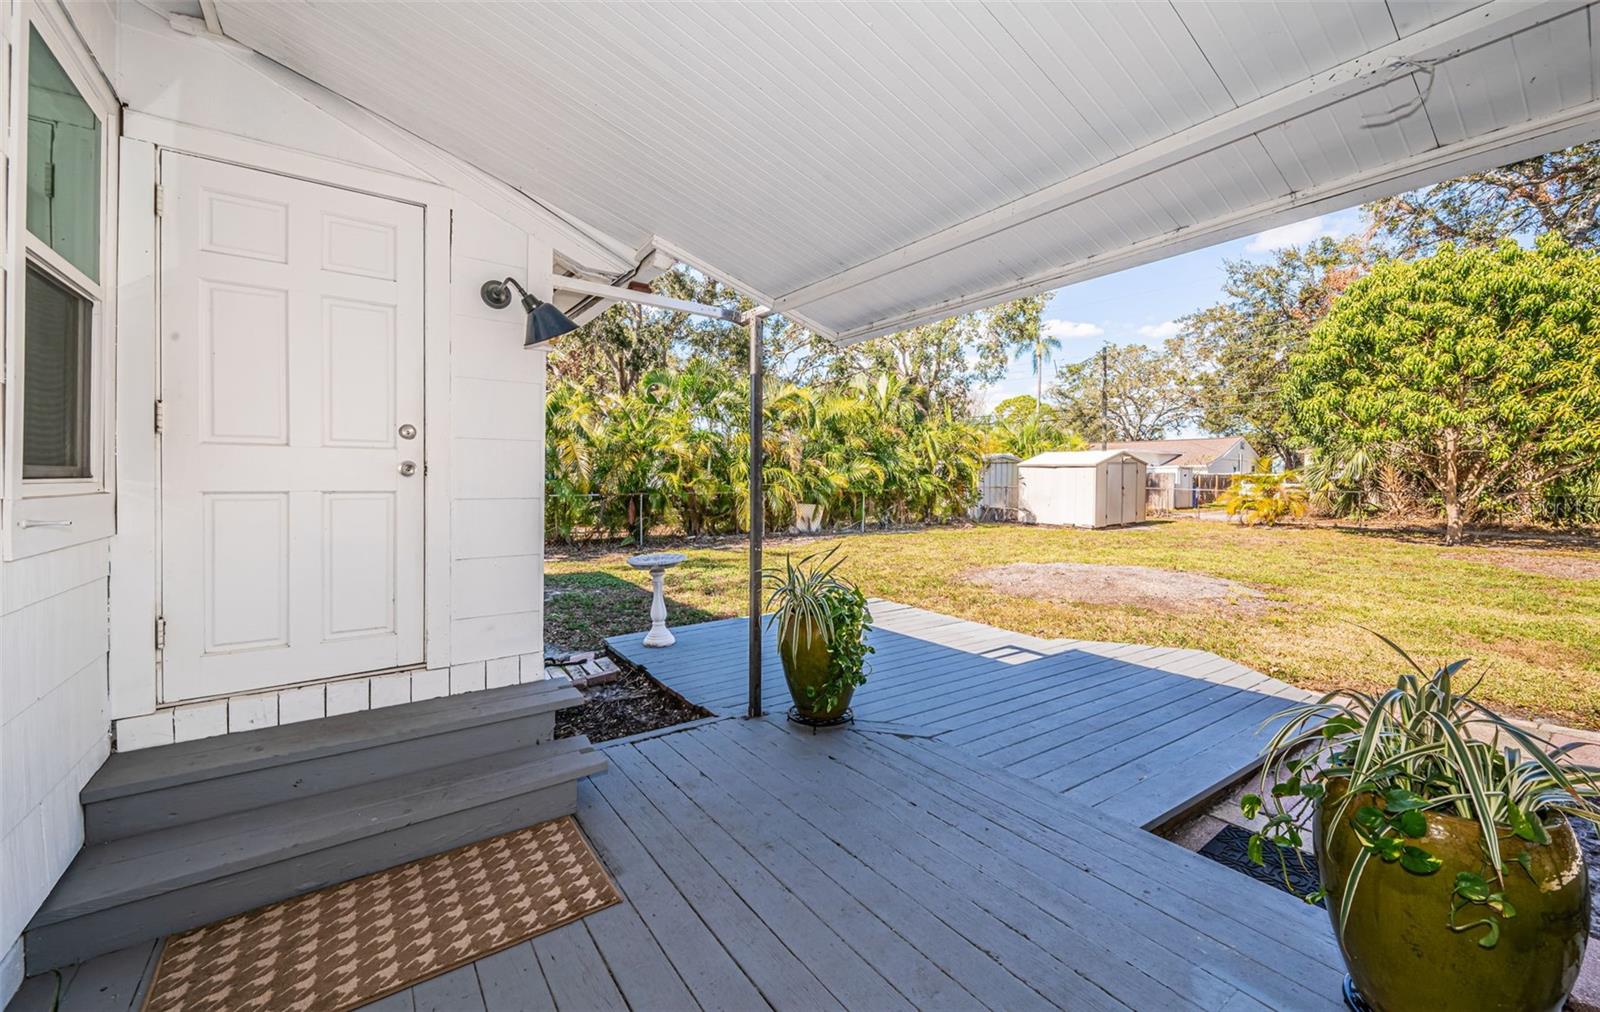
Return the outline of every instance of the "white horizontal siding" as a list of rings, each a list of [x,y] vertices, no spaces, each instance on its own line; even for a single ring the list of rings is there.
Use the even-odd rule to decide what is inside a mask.
[[[452,259],[453,273],[451,387],[451,664],[455,673],[470,665],[513,655],[542,653],[543,559],[542,521],[545,351],[522,348],[526,315],[516,303],[504,311],[485,306],[477,290],[490,277],[515,276],[541,297],[550,266],[549,247],[529,243],[528,235],[469,203],[457,210]],[[461,686],[486,684],[486,677],[446,672],[442,692],[464,691]]]
[[[107,691],[107,546],[102,541],[0,565],[0,953],[7,952],[82,842],[82,827],[77,793],[109,753],[109,705]]]
[[[491,559],[501,557],[520,557],[541,556],[543,551],[543,536],[539,501],[527,498],[476,498],[455,500],[452,505],[452,555],[455,560]]]

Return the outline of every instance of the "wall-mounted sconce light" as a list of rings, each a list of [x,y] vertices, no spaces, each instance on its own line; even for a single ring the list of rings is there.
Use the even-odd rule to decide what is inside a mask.
[[[534,297],[512,278],[507,278],[502,281],[492,280],[485,282],[480,290],[481,296],[486,304],[495,309],[503,309],[510,305],[512,297],[510,288],[514,287],[520,295],[522,304],[527,316],[527,324],[524,348],[533,347],[576,329],[578,325],[553,305]]]

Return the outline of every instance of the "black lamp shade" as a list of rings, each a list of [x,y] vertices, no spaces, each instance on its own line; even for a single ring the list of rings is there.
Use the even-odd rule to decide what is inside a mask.
[[[530,348],[577,329],[578,325],[554,306],[540,300],[528,292],[512,278],[501,280],[488,280],[480,287],[480,295],[485,304],[494,309],[504,309],[511,304],[513,287],[520,293],[522,305],[527,315],[527,323],[524,347]]]
[[[526,334],[524,347],[533,347],[577,329],[578,325],[549,302],[540,302],[528,311]]]

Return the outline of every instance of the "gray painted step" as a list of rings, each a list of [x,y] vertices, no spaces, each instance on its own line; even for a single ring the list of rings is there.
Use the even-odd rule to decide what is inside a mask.
[[[86,846],[103,843],[414,772],[538,744],[552,739],[555,710],[582,704],[582,695],[564,680],[550,680],[447,697],[112,755],[82,790]]]
[[[576,811],[576,780],[606,769],[606,758],[579,736],[360,785],[97,845],[82,850],[27,928],[25,950],[29,974],[80,961],[154,937],[185,930],[307,892]]]

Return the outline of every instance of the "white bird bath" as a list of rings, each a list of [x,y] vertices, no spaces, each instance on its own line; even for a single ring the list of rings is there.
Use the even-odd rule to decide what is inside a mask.
[[[653,594],[650,612],[652,626],[642,641],[645,647],[666,647],[675,644],[675,638],[666,625],[667,612],[664,599],[664,576],[667,569],[680,564],[686,560],[686,556],[679,553],[652,553],[633,556],[626,561],[635,569],[650,571],[652,579]]]

